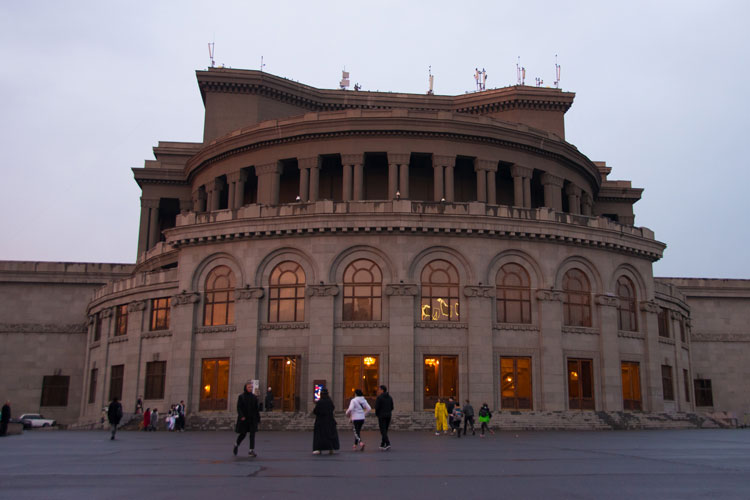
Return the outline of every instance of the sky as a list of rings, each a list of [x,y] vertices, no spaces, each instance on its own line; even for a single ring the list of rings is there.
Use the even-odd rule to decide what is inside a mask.
[[[39,1],[18,2],[0,2],[0,94],[5,98],[0,115],[0,177],[3,187],[0,199],[0,260],[26,260],[133,263],[136,259],[140,203],[131,168],[142,167],[159,141],[201,142],[204,110],[194,72],[210,65],[208,42],[214,42],[216,65],[258,70],[263,59],[265,71],[320,88],[337,88],[344,67],[364,90],[423,93],[428,89],[428,70],[435,76],[435,94],[461,94],[474,88],[474,67],[486,68],[488,89],[516,84],[516,63],[526,68],[526,83],[532,85],[539,76],[547,87],[553,85],[556,59],[561,67],[561,88],[577,95],[566,117],[566,139],[593,161],[606,161],[613,169],[609,179],[625,179],[646,190],[635,207],[636,225],[650,228],[667,247],[663,259],[654,264],[655,276],[750,278],[748,206],[750,175],[746,121],[750,112],[749,1],[567,1],[481,2],[475,1],[279,2]]]

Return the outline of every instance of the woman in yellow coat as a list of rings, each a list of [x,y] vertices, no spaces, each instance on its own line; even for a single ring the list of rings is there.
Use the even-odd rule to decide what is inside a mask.
[[[436,431],[435,435],[439,435],[441,430],[444,432],[446,432],[448,428],[447,423],[447,419],[448,415],[445,403],[440,399],[438,399],[435,408]]]

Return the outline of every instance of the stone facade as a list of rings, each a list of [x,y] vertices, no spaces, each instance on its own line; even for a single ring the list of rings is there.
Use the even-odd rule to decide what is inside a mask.
[[[518,86],[458,96],[429,96],[316,89],[256,71],[213,69],[196,72],[206,108],[204,143],[158,143],[155,158],[133,172],[142,190],[138,256],[135,266],[84,264],[78,282],[70,281],[64,264],[44,283],[39,263],[3,263],[0,286],[5,295],[2,314],[9,364],[1,366],[5,391],[33,411],[45,371],[71,372],[70,400],[59,421],[95,422],[112,394],[120,394],[127,412],[144,393],[144,406],[160,408],[184,400],[196,426],[231,422],[233,403],[246,380],[284,387],[276,409],[305,412],[313,407],[313,384],[323,380],[341,409],[355,384],[388,384],[405,427],[417,427],[437,396],[453,395],[540,423],[581,408],[603,412],[592,427],[629,427],[626,410],[673,414],[695,412],[694,379],[714,382],[712,410],[749,411],[734,377],[741,376],[748,310],[739,303],[750,296],[750,285],[743,281],[702,282],[676,279],[654,280],[652,266],[666,248],[648,228],[636,227],[633,206],[643,192],[626,181],[608,179],[612,169],[602,162],[593,162],[564,140],[564,116],[575,95],[557,90]],[[25,356],[34,359],[33,379],[17,364]],[[557,423],[574,427],[588,420],[569,415]]]

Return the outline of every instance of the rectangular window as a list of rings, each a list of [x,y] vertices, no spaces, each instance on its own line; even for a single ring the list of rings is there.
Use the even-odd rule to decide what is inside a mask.
[[[115,398],[122,400],[122,394],[124,374],[124,365],[112,365],[111,368],[110,383],[109,400],[111,401]]]
[[[119,336],[126,335],[127,333],[128,308],[127,304],[116,306],[116,323],[114,335]]]
[[[59,375],[55,376],[44,376],[43,379],[42,393],[40,406],[45,407],[55,406],[56,407],[66,407],[68,400],[69,376],[64,376]]]
[[[687,369],[683,369],[683,378],[685,394],[685,400],[690,403],[690,383],[689,374]]]
[[[424,378],[423,405],[424,409],[433,409],[439,397],[445,401],[450,397],[458,400],[458,356],[424,356]]]
[[[623,408],[626,410],[642,410],[642,401],[640,384],[639,363],[635,362],[626,362],[624,360],[621,364],[623,399]]]
[[[199,410],[223,411],[227,410],[228,406],[229,367],[230,363],[229,358],[211,358],[202,360],[201,387],[201,394],[199,406]]]
[[[712,383],[710,379],[694,379],[695,397],[695,403],[697,407],[713,407],[712,388]]]
[[[146,363],[146,375],[144,395],[144,399],[149,400],[153,399],[160,400],[164,398],[164,393],[166,373],[166,361],[154,361]]]
[[[672,367],[668,365],[662,365],[661,368],[662,373],[663,395],[663,399],[666,401],[674,401],[674,393],[672,371]]]
[[[665,308],[660,308],[658,315],[658,333],[660,337],[670,338],[669,319],[669,313]]]
[[[591,410],[595,409],[593,376],[593,363],[591,359],[569,359],[567,363],[569,400],[569,409]]]
[[[532,409],[532,396],[531,357],[501,357],[500,361],[501,409]]]
[[[95,403],[98,372],[98,369],[92,368],[90,373],[89,388],[88,403],[91,404]]]
[[[171,298],[160,298],[151,300],[151,313],[150,330],[152,331],[169,329],[170,319],[170,314]]]
[[[344,356],[344,407],[348,407],[351,398],[354,397],[354,391],[358,389],[362,390],[365,397],[371,406],[374,405],[375,398],[377,397],[377,390],[379,386],[379,356],[373,355],[363,355],[359,356]]]
[[[98,341],[101,339],[102,329],[102,318],[101,313],[95,315],[94,341]]]
[[[270,387],[273,395],[273,409],[279,411],[299,411],[299,396],[298,392],[300,372],[298,369],[300,362],[299,356],[270,356],[268,359],[268,370],[267,387]]]

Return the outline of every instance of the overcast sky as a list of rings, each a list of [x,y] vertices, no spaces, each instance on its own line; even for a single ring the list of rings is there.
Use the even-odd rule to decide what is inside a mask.
[[[258,69],[263,56],[265,71],[317,87],[336,88],[344,66],[364,90],[425,93],[431,65],[437,94],[459,94],[474,88],[474,67],[487,69],[487,88],[515,85],[518,56],[532,86],[537,76],[552,86],[556,53],[562,69],[561,87],[577,95],[566,117],[566,139],[591,159],[613,166],[612,179],[627,179],[646,190],[635,208],[637,225],[651,228],[668,247],[653,271],[658,276],[750,278],[748,206],[750,179],[746,122],[750,113],[748,34],[750,1],[733,1],[583,2],[475,2],[471,1],[287,2],[140,2],[0,1],[0,92],[4,100],[0,113],[2,193],[0,197],[0,259],[108,262],[133,262],[136,256],[140,203],[131,168],[141,167],[159,141],[201,141],[204,111],[194,72],[209,66],[208,42],[215,42],[215,63],[235,68]]]

